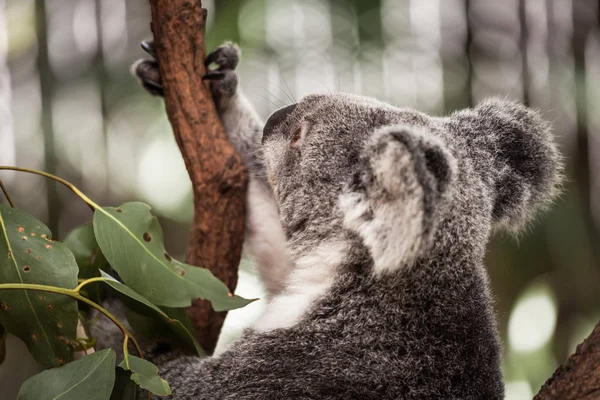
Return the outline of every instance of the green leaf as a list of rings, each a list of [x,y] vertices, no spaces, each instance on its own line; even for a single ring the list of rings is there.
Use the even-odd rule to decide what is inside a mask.
[[[119,365],[119,367],[132,372],[131,379],[137,383],[140,387],[160,396],[165,396],[171,394],[171,390],[166,380],[162,379],[158,374],[158,367],[146,360],[133,356],[129,355],[127,362],[124,359]]]
[[[79,269],[78,278],[83,279],[88,279],[100,276],[100,269],[107,270],[111,267],[102,253],[94,235],[92,222],[75,228],[67,236],[63,242],[73,253]],[[96,283],[93,283],[86,286],[81,292],[81,294],[100,305],[104,299],[103,286]],[[82,309],[88,309],[88,305],[84,305]]]
[[[0,365],[3,363],[6,355],[6,332],[2,325],[0,325]]]
[[[162,231],[158,221],[150,212],[150,207],[142,203],[134,202],[125,204],[118,208],[100,208],[95,211],[93,222],[96,239],[104,255],[126,284],[154,304],[169,307],[185,307],[191,305],[192,300],[198,298],[210,300],[216,312],[243,307],[252,301],[231,294],[225,285],[221,282],[207,269],[191,266],[172,259],[165,251]]]
[[[132,373],[121,368],[117,367],[115,370],[115,383],[110,396],[110,400],[136,400],[138,388],[135,382],[131,378]]]
[[[195,338],[195,330],[184,308],[176,308],[160,307],[161,310],[171,319],[179,321],[183,327],[190,336],[190,337]],[[200,349],[199,355],[202,357],[206,355],[199,345],[198,346]],[[194,338],[194,342],[197,343]]]
[[[72,230],[62,242],[72,251],[79,268],[79,279],[87,279],[100,276],[99,269],[106,269],[109,265],[102,253],[95,237],[92,222],[78,227]]]
[[[72,254],[66,246],[59,242],[52,241],[50,231],[37,219],[21,211],[0,204],[0,283],[20,283],[46,285],[70,289],[76,288],[78,267]],[[7,331],[22,339],[35,359],[45,366],[49,367],[61,365],[72,360],[73,356],[72,342],[75,338],[77,322],[77,301],[67,296],[37,291],[13,290],[0,290],[0,321]]]
[[[17,400],[105,400],[109,399],[115,380],[115,370],[114,366],[116,357],[115,352],[109,348],[81,358],[62,367],[44,371],[28,379],[22,386],[19,392]]]
[[[128,287],[115,279],[111,276],[101,271],[102,277],[105,279],[102,281],[116,291],[119,298],[128,308],[141,315],[162,321],[161,322],[190,348],[194,348],[201,357],[205,355],[203,350],[195,339],[191,330],[186,329],[184,323],[190,323],[180,312],[168,310],[174,313],[172,318],[145,298]]]

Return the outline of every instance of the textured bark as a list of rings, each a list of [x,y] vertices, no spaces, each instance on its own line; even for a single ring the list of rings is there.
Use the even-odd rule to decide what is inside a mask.
[[[204,74],[205,45],[204,41],[206,13],[199,0],[150,0],[152,15],[152,25],[163,85],[166,110],[193,185],[194,205],[194,219],[191,231],[187,259],[189,264],[207,268],[233,291],[237,283],[237,269],[240,261],[244,232],[245,196],[248,174],[242,161],[229,142],[217,115],[207,84],[201,79]],[[215,313],[207,301],[195,300],[188,311],[201,345],[208,353],[213,353],[226,313]]]
[[[543,386],[539,392],[534,398],[534,400],[593,400],[600,399],[600,322],[584,342],[577,346],[576,351],[563,365],[559,367]]]

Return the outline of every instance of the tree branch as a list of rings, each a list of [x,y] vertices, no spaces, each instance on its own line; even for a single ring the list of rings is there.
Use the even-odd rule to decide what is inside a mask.
[[[194,205],[194,219],[191,231],[187,259],[187,263],[207,268],[233,291],[237,283],[237,270],[240,260],[243,241],[245,214],[245,196],[248,174],[243,162],[231,145],[217,115],[208,86],[201,79],[204,74],[206,11],[199,0],[150,0],[152,15],[152,25],[164,92],[166,110],[193,185]],[[226,313],[215,313],[207,301],[196,300],[188,311],[201,345],[209,355],[214,350]]]
[[[577,348],[575,354],[571,355],[567,361],[554,372],[554,373],[542,387],[538,394],[534,398],[534,400],[590,400],[600,398],[600,322],[588,337]]]

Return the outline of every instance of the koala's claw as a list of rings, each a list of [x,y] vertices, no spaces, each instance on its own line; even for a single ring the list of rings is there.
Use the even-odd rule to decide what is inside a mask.
[[[147,41],[145,40],[141,42],[141,46],[144,51],[154,58],[156,58],[156,53],[154,41],[150,40]]]
[[[159,84],[150,80],[147,80],[142,82],[143,87],[152,94],[157,96],[164,97],[164,92],[163,87]]]
[[[237,89],[238,83],[237,75],[235,71],[240,59],[240,51],[236,44],[227,42],[208,54],[204,62],[206,69],[206,73],[201,79],[211,81],[211,90],[214,100],[219,105],[234,95]],[[152,57],[152,60],[140,60],[133,64],[131,70],[134,76],[138,78],[142,87],[151,94],[157,96],[164,96],[158,61],[155,60],[156,56],[156,46],[152,40],[141,41],[141,48]],[[212,69],[208,68],[212,64],[216,64],[216,68]]]
[[[227,74],[221,71],[216,70],[214,71],[210,71],[203,76],[202,79],[203,80],[221,80],[225,78]]]
[[[240,51],[238,46],[230,42],[227,42],[216,49],[209,54],[206,58],[204,62],[205,67],[209,67],[213,62],[218,66],[217,70],[235,70],[239,62],[240,58]]]
[[[158,63],[156,61],[146,60],[140,60],[133,64],[131,70],[133,75],[137,77],[140,83],[150,94],[158,96],[163,96],[164,94],[163,88],[161,82],[160,72]]]
[[[240,61],[240,50],[237,45],[227,42],[219,47],[208,55],[205,60],[206,72],[202,79],[211,81],[211,91],[214,99],[218,107],[225,106],[226,102],[235,94],[238,86],[238,78],[235,69]],[[217,68],[211,69],[209,68],[211,64],[215,64]]]

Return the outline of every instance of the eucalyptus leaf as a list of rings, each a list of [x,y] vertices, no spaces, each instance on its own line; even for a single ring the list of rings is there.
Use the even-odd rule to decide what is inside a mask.
[[[129,354],[127,361],[123,360],[119,365],[119,367],[132,372],[131,379],[139,385],[140,387],[160,396],[165,396],[171,394],[171,390],[166,380],[162,379],[158,374],[158,367],[146,360],[130,355]]]
[[[188,307],[193,299],[200,298],[210,300],[216,312],[243,307],[252,301],[231,294],[225,285],[204,268],[196,267],[173,260],[165,251],[162,231],[158,221],[151,213],[148,205],[132,201],[117,208],[108,207],[96,209],[93,220],[94,232],[98,243],[105,257],[126,284],[154,304],[169,307]]]
[[[70,232],[65,238],[63,242],[72,252],[79,268],[79,279],[86,279],[100,276],[99,269],[105,269],[109,267],[108,263],[102,253],[95,237],[92,223],[88,223],[77,227]]]
[[[78,278],[85,279],[99,277],[101,269],[108,270],[110,266],[103,255],[95,239],[92,223],[88,223],[77,227],[68,234],[62,242],[72,251],[79,268]],[[100,305],[104,298],[102,285],[95,283],[86,286],[81,294]],[[83,308],[87,309],[87,305]]]
[[[106,349],[81,358],[61,367],[44,371],[28,379],[22,386],[19,392],[17,400],[105,400],[109,399],[115,380],[115,366],[116,354],[112,349]]]
[[[51,233],[48,228],[35,218],[23,212],[5,205],[0,205],[0,282],[44,285],[72,289],[76,287],[78,268],[72,253],[63,243],[51,241]],[[7,331],[22,339],[35,359],[46,367],[58,366],[72,360],[74,351],[71,344],[76,337],[77,317],[77,301],[65,295],[29,290],[0,290],[0,322]]]
[[[185,314],[174,310],[168,310],[174,314],[172,318],[148,300],[127,286],[118,281],[111,276],[101,271],[102,278],[104,278],[102,282],[108,285],[117,292],[119,299],[129,308],[138,314],[158,320],[171,331],[190,348],[195,349],[199,355],[204,356],[205,353],[193,336],[192,330],[187,329],[184,323],[189,325],[189,321],[185,318]]]
[[[119,367],[115,367],[115,383],[113,387],[112,392],[110,396],[110,400],[136,400],[137,396],[138,388],[135,382],[131,378],[131,371],[127,371]]]
[[[129,324],[134,332],[136,337],[144,338],[147,342],[153,342],[160,340],[168,339],[173,333],[163,322],[156,318],[142,315],[125,306],[124,314]]]
[[[195,330],[184,308],[179,308],[159,307],[169,318],[179,321],[181,324],[192,337],[196,337],[194,335]],[[199,356],[205,356],[204,351]]]

